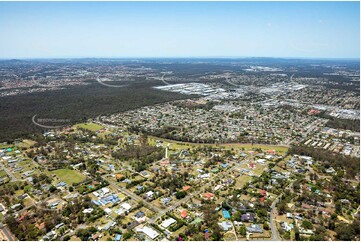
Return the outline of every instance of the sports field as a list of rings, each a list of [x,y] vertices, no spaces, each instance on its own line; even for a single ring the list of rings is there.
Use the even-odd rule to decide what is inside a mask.
[[[72,183],[77,183],[81,182],[85,180],[85,176],[78,172],[74,170],[66,169],[58,169],[60,170],[55,170],[50,173],[52,173],[56,175],[60,180],[65,182],[69,185],[72,185]]]
[[[82,123],[74,125],[76,128],[81,128],[86,129],[92,131],[96,131],[104,128],[103,126],[93,123]]]
[[[24,139],[24,140],[17,145],[17,146],[25,148],[28,148],[37,143],[37,142],[32,140],[26,139]]]

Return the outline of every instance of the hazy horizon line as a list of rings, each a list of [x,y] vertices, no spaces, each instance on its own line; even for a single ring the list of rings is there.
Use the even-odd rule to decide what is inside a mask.
[[[360,57],[292,57],[270,56],[126,56],[122,57],[112,56],[114,57],[108,56],[83,56],[85,57],[77,56],[72,56],[74,57],[68,56],[63,57],[61,56],[55,56],[53,57],[0,57],[0,60],[30,60],[53,59],[237,59],[258,58],[281,59],[293,59],[326,60],[360,60]]]

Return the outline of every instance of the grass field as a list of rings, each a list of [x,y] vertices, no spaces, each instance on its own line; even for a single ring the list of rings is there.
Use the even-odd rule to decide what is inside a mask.
[[[225,241],[235,241],[236,239],[236,238],[233,232],[231,231],[229,231],[225,233],[224,238]]]
[[[81,182],[85,180],[85,176],[74,170],[66,169],[60,169],[58,170],[52,171],[51,173],[55,174],[60,180],[65,182],[69,185],[72,185],[72,183],[77,183]]]
[[[0,179],[2,177],[6,177],[7,175],[7,174],[4,170],[0,170]]]
[[[263,150],[264,151],[271,150],[275,150],[280,153],[283,154],[287,153],[288,147],[286,146],[268,145],[260,144],[236,143],[218,144],[202,144],[186,142],[176,141],[152,136],[148,136],[148,141],[150,145],[154,145],[156,144],[156,140],[162,140],[164,145],[170,144],[169,148],[172,149],[184,149],[191,148],[199,146],[209,146],[221,148],[228,150],[232,149],[239,150],[243,149],[247,150],[259,148]]]
[[[37,143],[36,142],[36,141],[31,140],[27,139],[24,139],[23,141],[18,144],[18,147],[28,148]]]
[[[75,126],[73,127],[86,129],[92,131],[96,131],[104,128],[103,126],[93,123],[82,123],[74,125]]]

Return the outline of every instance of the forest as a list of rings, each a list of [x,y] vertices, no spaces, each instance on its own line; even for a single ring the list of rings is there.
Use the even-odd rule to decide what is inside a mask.
[[[181,94],[162,91],[152,88],[153,83],[137,83],[120,88],[113,88],[97,84],[93,82],[85,86],[74,86],[60,90],[51,91],[4,97],[0,98],[0,142],[10,141],[16,138],[29,137],[29,134],[43,132],[45,128],[41,128],[32,123],[32,117],[37,114],[37,118],[46,119],[55,119],[68,120],[71,124],[83,121],[89,118],[94,118],[100,115],[120,112],[145,106],[175,100],[188,98],[190,97]]]

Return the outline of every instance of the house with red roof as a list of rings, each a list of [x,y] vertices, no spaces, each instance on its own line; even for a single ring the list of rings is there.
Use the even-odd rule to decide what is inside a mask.
[[[170,164],[169,159],[164,159],[160,161],[161,166],[162,165],[166,165]]]
[[[267,195],[267,191],[265,190],[260,189],[259,191],[260,192],[258,193],[264,197],[268,196]]]
[[[208,193],[210,192],[201,194],[201,197],[206,200],[211,200],[216,196],[212,193]]]
[[[316,115],[320,113],[320,111],[318,110],[312,109],[308,111],[308,115]]]
[[[277,154],[276,150],[267,150],[267,153],[272,155],[276,155]]]
[[[187,186],[189,185],[185,186],[181,189],[184,191],[188,191],[191,187],[192,186]]]
[[[184,219],[188,217],[188,213],[187,210],[182,210],[180,215],[182,216],[180,217]]]

